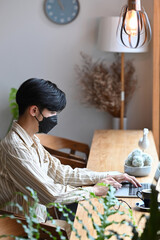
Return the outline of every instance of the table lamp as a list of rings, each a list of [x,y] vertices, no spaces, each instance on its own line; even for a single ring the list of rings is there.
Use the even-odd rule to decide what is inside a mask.
[[[117,40],[116,32],[117,30],[117,26],[119,21],[119,17],[117,16],[115,17],[104,17],[100,18],[99,24],[98,35],[98,48],[102,51],[108,52],[112,52],[121,53],[121,101],[120,120],[120,129],[123,129],[124,127],[124,122],[123,124],[124,116],[124,106],[125,96],[125,92],[124,81],[125,83],[124,74],[124,53],[140,53],[147,52],[148,50],[148,46],[149,45],[145,44],[141,47],[137,48],[129,48],[121,44],[120,45],[120,40]]]

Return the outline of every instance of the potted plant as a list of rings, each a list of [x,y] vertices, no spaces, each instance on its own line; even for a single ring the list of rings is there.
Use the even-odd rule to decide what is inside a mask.
[[[119,54],[115,54],[115,61],[108,67],[104,59],[98,59],[97,61],[93,61],[92,57],[84,53],[81,53],[82,61],[82,66],[76,65],[75,69],[77,74],[77,78],[79,82],[82,92],[81,102],[88,106],[93,106],[101,111],[108,112],[115,118],[120,118],[121,98],[121,62]],[[131,61],[126,61],[125,66],[125,80],[126,78],[125,85],[125,117],[127,113],[127,107],[130,100],[137,86],[137,80],[135,76],[135,69]]]

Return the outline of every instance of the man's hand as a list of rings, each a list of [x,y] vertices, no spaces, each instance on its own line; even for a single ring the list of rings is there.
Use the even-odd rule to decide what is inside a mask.
[[[110,184],[112,186],[116,189],[119,190],[117,189],[121,188],[122,184],[121,183],[125,181],[127,181],[131,183],[136,187],[140,187],[141,185],[134,176],[131,176],[125,173],[121,174],[115,175],[109,175],[105,178],[100,180],[95,186],[94,184],[94,191],[96,196],[102,196],[107,194],[108,188],[107,186],[100,186],[99,183],[104,183],[108,185]]]
[[[102,186],[98,185],[101,183],[105,183],[103,184],[109,185],[109,184],[116,188],[117,189],[121,188],[122,185],[111,176],[109,174],[106,178],[102,179],[95,185],[94,186],[94,191],[96,196],[102,196],[107,194],[108,188],[107,186]]]
[[[113,176],[111,177],[119,183],[121,183],[125,181],[132,183],[135,187],[141,187],[141,185],[134,176],[131,176],[126,173],[122,173],[124,174],[115,175],[111,175]]]

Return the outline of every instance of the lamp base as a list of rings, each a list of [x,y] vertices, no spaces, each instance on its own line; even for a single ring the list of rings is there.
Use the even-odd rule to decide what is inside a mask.
[[[113,117],[112,126],[112,128],[116,130],[120,129],[120,118]],[[127,128],[127,119],[125,116],[123,119],[123,129],[126,130]]]

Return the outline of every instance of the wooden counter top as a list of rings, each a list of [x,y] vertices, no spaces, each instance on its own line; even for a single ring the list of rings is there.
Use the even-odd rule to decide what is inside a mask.
[[[94,134],[87,166],[90,169],[96,171],[117,171],[124,172],[124,162],[130,152],[137,148],[138,148],[138,143],[139,139],[143,136],[143,131],[139,130],[96,130]],[[152,170],[148,177],[144,177],[138,178],[140,182],[152,182],[158,163],[158,157],[153,137],[151,130],[148,135],[150,143],[149,147],[144,152],[151,155],[153,159]],[[96,234],[88,217],[86,213],[83,208],[79,204],[76,215],[81,219],[83,219],[84,224],[86,225],[89,230],[91,235],[95,237]],[[133,216],[136,222],[137,223],[142,213],[140,210],[136,209],[135,204],[138,198],[125,198],[125,199],[133,209]],[[82,240],[88,239],[86,235],[86,231],[82,229],[82,226],[75,219],[74,226],[80,235]],[[93,211],[87,201],[83,201],[84,206],[85,206],[92,211],[95,221],[99,221],[97,215]],[[96,199],[92,199],[92,203],[102,212],[102,207]],[[74,235],[76,234],[72,232],[70,240],[74,240],[79,239]],[[139,226],[141,228],[145,224],[142,222]],[[120,220],[120,216],[116,216],[116,220]]]

